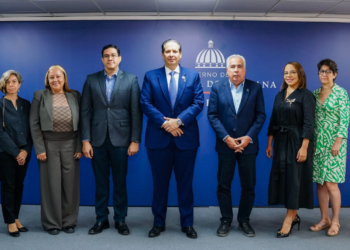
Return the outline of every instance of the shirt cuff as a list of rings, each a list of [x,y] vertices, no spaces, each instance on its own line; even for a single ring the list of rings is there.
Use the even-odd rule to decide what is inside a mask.
[[[224,142],[226,143],[225,139],[230,136],[228,135],[226,135],[223,139]]]
[[[253,141],[251,137],[250,136],[246,136],[250,138],[250,144],[253,144]]]

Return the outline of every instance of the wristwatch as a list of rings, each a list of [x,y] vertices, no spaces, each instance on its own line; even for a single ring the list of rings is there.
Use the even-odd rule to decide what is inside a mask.
[[[183,125],[183,124],[180,118],[177,118],[177,123],[179,126]]]

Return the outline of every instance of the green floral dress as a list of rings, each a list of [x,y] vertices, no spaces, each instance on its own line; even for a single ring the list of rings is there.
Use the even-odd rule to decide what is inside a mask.
[[[313,158],[313,181],[322,185],[324,182],[341,183],[345,181],[346,158],[347,152],[347,142],[349,118],[349,98],[346,90],[338,85],[334,84],[332,92],[322,105],[320,103],[318,98],[321,88],[318,89],[313,92],[316,98],[316,112],[315,119],[314,144],[316,149]],[[341,143],[339,153],[336,157],[331,154],[331,149],[337,137],[341,137],[344,138]]]

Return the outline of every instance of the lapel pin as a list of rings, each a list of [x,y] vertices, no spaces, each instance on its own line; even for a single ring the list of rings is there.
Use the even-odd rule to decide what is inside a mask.
[[[186,80],[185,76],[182,76],[183,81],[186,82]]]
[[[249,92],[249,88],[245,91]]]

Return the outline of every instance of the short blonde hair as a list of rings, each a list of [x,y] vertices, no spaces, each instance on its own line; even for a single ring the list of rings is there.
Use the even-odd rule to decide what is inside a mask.
[[[51,86],[49,84],[49,80],[48,76],[50,71],[55,68],[59,69],[64,75],[64,85],[63,87],[64,91],[71,92],[72,92],[68,85],[68,81],[67,74],[63,67],[59,65],[53,65],[47,70],[45,78],[45,88],[51,90]]]
[[[5,72],[4,72],[0,80],[0,91],[1,91],[5,94],[7,94],[6,87],[6,83],[11,76],[12,75],[16,76],[17,79],[20,84],[22,83],[22,77],[19,72],[18,72],[14,70],[9,70]]]

